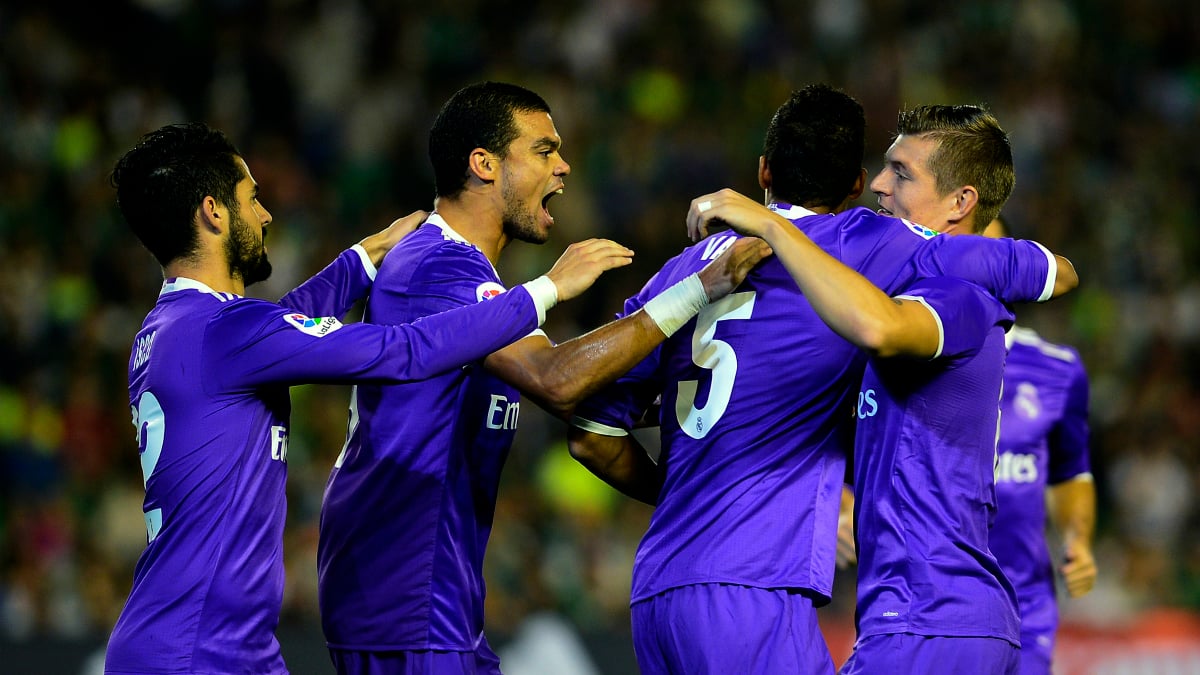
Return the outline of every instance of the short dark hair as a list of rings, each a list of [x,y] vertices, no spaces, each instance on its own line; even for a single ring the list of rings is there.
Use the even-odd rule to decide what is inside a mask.
[[[936,189],[941,196],[966,185],[972,185],[978,190],[979,200],[974,212],[974,232],[980,232],[996,217],[1011,194],[1015,184],[1014,166],[1009,138],[994,116],[982,107],[971,105],[931,105],[900,112],[896,129],[899,135],[924,136],[938,141],[940,146],[929,155],[928,168],[936,178]]]
[[[211,195],[221,204],[232,209],[237,205],[236,186],[245,176],[242,167],[236,160],[240,153],[224,134],[201,123],[166,125],[143,136],[137,145],[118,160],[109,179],[117,191],[117,203],[127,223],[142,243],[163,266],[177,259],[193,256],[198,245],[198,233],[194,223],[195,212],[205,197]]]
[[[835,207],[846,199],[862,171],[865,148],[865,114],[861,105],[852,97],[827,85],[813,84],[792,93],[789,98],[775,113],[765,134],[763,154],[772,176],[771,191],[776,198],[795,205]]]
[[[506,156],[509,145],[520,135],[515,120],[515,112],[550,112],[549,106],[538,94],[517,85],[498,82],[483,82],[466,86],[451,96],[437,115],[429,134],[429,157],[433,168],[436,196],[454,197],[466,186],[468,157],[475,148],[483,148],[502,157]]]

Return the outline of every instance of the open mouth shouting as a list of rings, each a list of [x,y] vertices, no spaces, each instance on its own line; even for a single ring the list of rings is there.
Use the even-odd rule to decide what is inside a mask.
[[[549,203],[551,199],[557,195],[563,194],[564,186],[560,184],[560,186],[544,195],[541,201],[542,212],[544,216],[551,224],[555,221],[549,210]]]

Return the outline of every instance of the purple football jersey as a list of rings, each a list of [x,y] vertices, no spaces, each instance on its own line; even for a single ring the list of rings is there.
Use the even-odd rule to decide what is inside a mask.
[[[1045,536],[1046,516],[1045,487],[1090,473],[1088,413],[1088,378],[1076,350],[1045,341],[1033,331],[1015,326],[1008,334],[1009,351],[1005,367],[996,476],[997,518],[989,539],[992,552],[1016,590],[1021,616],[1022,649],[1039,651],[1050,657],[1058,621],[1052,560]]]
[[[322,510],[318,554],[319,596],[325,636],[330,647],[347,650],[476,650],[483,641],[484,552],[490,534],[501,471],[515,434],[520,407],[519,392],[476,363],[439,377],[400,386],[358,385],[353,395],[348,441],[328,481]],[[368,302],[366,320],[377,323],[408,321],[453,307],[474,305],[505,290],[485,254],[454,232],[437,213],[386,256]]]
[[[673,588],[698,583],[730,583],[762,588],[791,588],[809,591],[818,605],[829,602],[834,570],[837,517],[853,420],[849,413],[866,355],[825,326],[779,261],[771,258],[754,270],[734,293],[711,304],[622,379],[582,404],[576,415],[592,424],[628,430],[661,392],[661,464],[665,465],[665,483],[634,563],[632,603]],[[940,237],[926,228],[859,208],[838,214],[816,215],[805,209],[778,204],[771,207],[797,224],[816,244],[885,290],[898,290],[932,269],[962,273],[1016,302],[1042,299],[1052,270],[1045,250],[1032,243],[969,237]],[[624,308],[630,314],[658,293],[707,264],[738,237],[731,232],[712,235],[668,262]],[[975,264],[955,262],[961,256]]]
[[[282,554],[290,385],[309,382],[410,381],[443,373],[508,343],[537,326],[538,311],[526,290],[488,306],[453,312],[410,326],[343,325],[336,318],[367,292],[371,279],[354,248],[278,304],[216,292],[200,282],[183,278],[169,279],[135,339],[129,365],[130,399],[146,490],[144,509],[149,543],[136,565],[132,591],[108,642],[106,673],[219,672],[286,673],[275,636],[282,600],[284,568]],[[470,330],[482,321],[494,331]]]
[[[856,617],[859,640],[872,635],[906,633],[929,636],[993,637],[1019,644],[1015,594],[988,548],[988,530],[995,513],[994,464],[998,413],[1005,354],[1004,333],[1014,319],[1010,310],[975,285],[952,277],[920,280],[898,296],[918,300],[932,312],[940,328],[941,340],[937,354],[930,360],[903,358],[869,360],[856,405],[858,423],[854,457],[855,519],[858,548],[858,599]]]

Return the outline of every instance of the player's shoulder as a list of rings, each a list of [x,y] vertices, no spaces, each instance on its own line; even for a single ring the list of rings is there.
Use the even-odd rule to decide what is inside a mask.
[[[482,251],[442,223],[427,221],[407,236],[386,255],[380,268],[376,283],[385,285],[436,282],[465,277],[469,278],[482,277],[493,281],[496,277],[495,269]]]
[[[1073,366],[1081,365],[1080,355],[1077,350],[1070,346],[1049,341],[1032,329],[1020,326],[1015,326],[1009,331],[1010,349],[1010,354],[1023,355],[1030,358]]]
[[[486,259],[482,251],[452,229],[444,221],[430,219],[421,225],[397,244],[389,253],[387,257],[405,258],[409,260],[420,259],[431,256],[444,257],[481,258]]]
[[[864,207],[854,207],[836,215],[841,228],[847,231],[856,231],[876,232],[912,240],[917,242],[932,239],[942,234],[925,226],[898,217],[882,214]]]

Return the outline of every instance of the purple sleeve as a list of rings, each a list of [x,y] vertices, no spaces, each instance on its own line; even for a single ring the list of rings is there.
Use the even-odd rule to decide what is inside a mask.
[[[1053,291],[1057,268],[1053,254],[1036,242],[1025,240],[995,239],[974,235],[942,236],[931,238],[922,245],[912,260],[916,278],[951,276],[976,283],[1004,303],[1041,302],[1049,299]]]
[[[341,324],[335,317],[312,318],[263,301],[241,301],[215,316],[206,328],[203,350],[205,362],[212,365],[203,377],[220,391],[277,384],[373,382],[398,382],[422,380],[461,367],[519,339],[537,327],[537,312],[527,290],[520,286],[493,299],[440,313],[404,325]]]
[[[1048,436],[1050,459],[1048,483],[1056,484],[1091,471],[1089,452],[1088,398],[1089,392],[1088,379],[1081,361],[1076,358],[1072,372],[1072,376],[1062,417],[1051,430]]]
[[[355,248],[345,250],[321,271],[281,298],[279,305],[310,316],[344,316],[357,301],[365,298],[371,287],[374,269],[368,271],[365,261]]]
[[[936,318],[941,336],[939,348],[934,358],[943,358],[972,355],[981,348],[991,328],[1001,321],[1006,321],[1011,325],[1012,315],[1007,309],[978,286],[955,277],[934,277],[918,281],[896,297],[918,301],[927,307]]]

